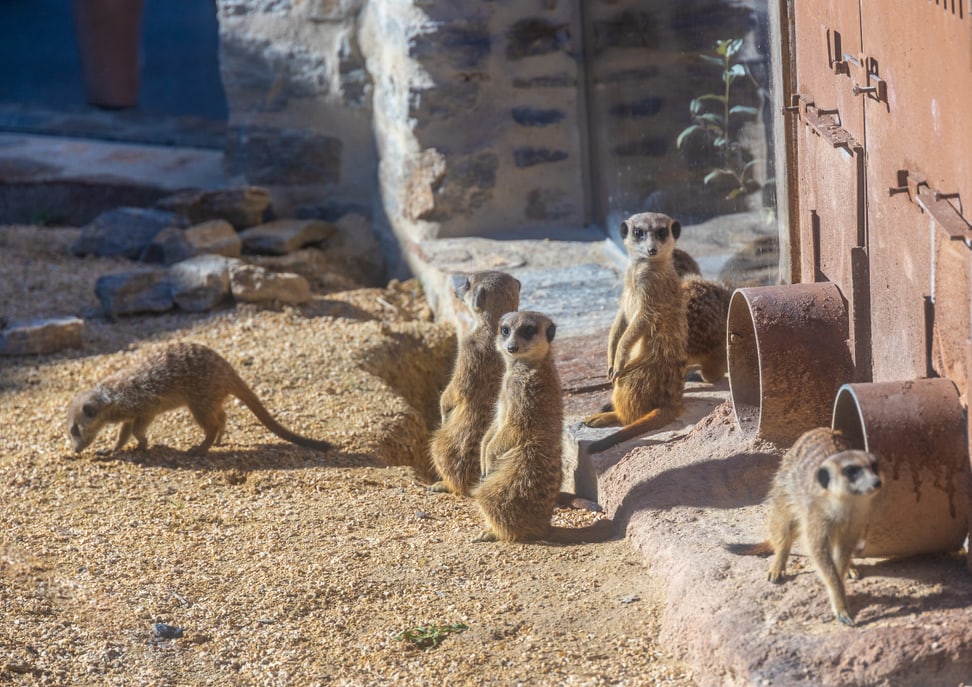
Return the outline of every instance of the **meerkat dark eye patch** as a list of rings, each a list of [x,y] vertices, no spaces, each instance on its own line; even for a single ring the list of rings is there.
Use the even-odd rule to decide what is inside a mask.
[[[666,240],[668,236],[668,227],[657,229],[654,233],[657,240],[662,241]]]
[[[855,465],[850,465],[844,467],[842,471],[847,478],[852,481],[856,480],[860,475],[862,471],[862,467]]]
[[[633,232],[633,236],[635,240],[640,241],[645,238],[645,231],[641,229],[635,229]]]
[[[823,487],[821,488],[827,489],[829,485],[830,477],[829,471],[825,468],[821,468],[816,472],[816,476],[818,483]]]
[[[510,335],[510,331],[511,331],[509,326],[504,325],[500,328],[500,332],[503,337],[507,337]]]
[[[88,403],[83,405],[82,411],[85,416],[90,418],[94,417],[97,413],[97,408],[92,404]]]
[[[519,330],[519,335],[523,338],[528,340],[533,338],[536,334],[537,331],[535,326],[530,325],[526,325]]]

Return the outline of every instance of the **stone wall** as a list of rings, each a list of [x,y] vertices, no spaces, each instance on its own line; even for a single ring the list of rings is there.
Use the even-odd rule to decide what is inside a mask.
[[[230,170],[275,190],[275,203],[288,203],[329,220],[351,206],[409,241],[462,235],[556,237],[560,231],[609,221],[614,214],[638,211],[659,200],[657,192],[691,181],[693,173],[674,141],[689,120],[688,100],[710,89],[712,78],[691,54],[711,47],[717,39],[744,35],[754,24],[751,3],[732,0],[686,0],[668,3],[633,0],[218,0],[222,40],[222,70],[231,113],[227,160]]]

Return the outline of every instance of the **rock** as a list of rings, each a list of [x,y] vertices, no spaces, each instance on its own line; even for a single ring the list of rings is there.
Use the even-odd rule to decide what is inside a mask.
[[[81,348],[84,320],[74,317],[63,317],[59,318],[41,319],[11,323],[0,331],[0,355],[46,355],[70,348]]]
[[[282,219],[247,229],[241,233],[244,250],[248,252],[282,255],[292,252],[310,244],[322,242],[338,230],[332,224],[319,220]]]
[[[299,304],[310,300],[311,294],[309,283],[305,278],[297,274],[272,272],[253,265],[241,264],[230,269],[230,285],[233,296],[237,301],[254,302],[276,301],[288,304]]]
[[[167,270],[144,270],[108,275],[99,278],[95,287],[95,292],[107,316],[112,317],[147,312],[164,312],[173,308],[174,304]]]
[[[198,255],[173,265],[169,270],[169,279],[173,301],[182,309],[195,312],[209,310],[227,298],[230,293],[230,269],[236,265],[243,265],[242,260],[214,255]]]
[[[270,205],[270,192],[262,187],[247,186],[241,187],[208,191],[192,190],[183,191],[164,198],[156,203],[156,207],[175,212],[183,216],[193,225],[216,219],[226,220],[238,230],[261,224]]]
[[[155,237],[142,255],[142,261],[171,265],[197,255],[206,254],[213,254],[231,257],[240,257],[242,248],[242,241],[230,223],[225,220],[218,219],[202,223],[186,229],[170,227],[162,231]]]
[[[93,221],[82,228],[80,237],[72,248],[72,253],[79,256],[89,255],[106,256],[123,256],[132,259],[138,259],[157,235],[167,227],[180,225],[184,222],[172,212],[155,209],[121,207],[101,214]]]
[[[184,235],[185,240],[197,254],[212,254],[239,259],[242,251],[242,241],[230,222],[218,219],[202,223],[191,227],[185,230]]]
[[[153,632],[156,637],[163,639],[175,639],[183,637],[184,632],[183,628],[163,623],[155,623],[153,626]]]

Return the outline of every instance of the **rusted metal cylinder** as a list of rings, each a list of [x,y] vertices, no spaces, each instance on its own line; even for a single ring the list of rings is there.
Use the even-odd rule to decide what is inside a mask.
[[[882,467],[882,488],[875,500],[864,556],[894,556],[953,551],[960,549],[968,532],[969,484],[970,475],[966,422],[958,391],[949,379],[939,378],[897,382],[846,384],[840,388],[834,402],[832,428],[840,431],[853,447],[866,450],[877,456]]]
[[[814,283],[736,289],[731,299],[727,325],[727,348],[730,389],[737,421],[743,431],[777,443],[790,443],[806,430],[828,424],[835,394],[840,385],[853,379],[853,367],[848,346],[848,324],[846,304],[837,286],[831,283]]]

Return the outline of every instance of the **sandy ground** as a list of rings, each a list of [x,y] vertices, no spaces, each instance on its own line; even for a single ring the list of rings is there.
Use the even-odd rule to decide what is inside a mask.
[[[347,289],[353,278],[324,258],[316,262],[336,275],[314,281],[321,294],[299,310],[233,306],[211,313],[132,317],[110,323],[99,317],[92,286],[100,274],[132,268],[128,261],[69,257],[75,229],[1,227],[0,237],[0,317],[9,321],[71,314],[87,316],[84,350],[43,357],[0,358],[0,681],[15,684],[268,684],[371,684],[691,685],[691,676],[656,644],[660,608],[650,572],[623,539],[583,546],[472,544],[480,524],[473,503],[427,492],[411,466],[422,462],[427,434],[436,421],[437,391],[446,381],[455,343],[451,327],[435,324],[415,282],[394,283],[385,289]],[[79,457],[70,452],[63,411],[74,394],[127,363],[140,349],[175,340],[197,341],[214,347],[232,363],[285,426],[338,445],[326,454],[294,446],[268,433],[243,406],[231,402],[225,443],[201,459],[183,453],[202,437],[185,410],[162,416],[149,431],[150,449],[99,456],[115,439],[107,432]],[[554,515],[557,524],[588,523],[594,514],[565,510]],[[416,628],[424,628],[441,643],[421,649]],[[160,623],[179,629],[183,636],[169,639]]]

